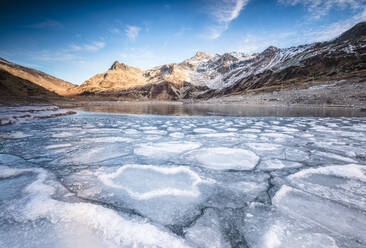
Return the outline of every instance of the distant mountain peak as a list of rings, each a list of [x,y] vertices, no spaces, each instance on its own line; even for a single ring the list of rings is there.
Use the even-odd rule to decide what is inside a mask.
[[[213,56],[214,58],[214,55],[200,51],[198,51],[192,58],[192,59],[199,60],[208,60],[212,58]]]
[[[233,54],[228,53],[224,53],[221,57],[220,59],[224,61],[238,61],[239,59],[235,56],[231,55]]]
[[[273,46],[269,46],[268,48],[264,50],[261,54],[266,56],[271,55],[275,53],[279,50],[278,48]]]
[[[336,40],[334,41],[341,42],[348,40],[356,40],[364,38],[366,38],[366,22],[361,22],[355,25],[350,29],[341,34],[338,38],[334,39]]]
[[[130,67],[127,65],[123,63],[118,62],[120,61],[115,61],[110,68],[110,70],[128,70]]]

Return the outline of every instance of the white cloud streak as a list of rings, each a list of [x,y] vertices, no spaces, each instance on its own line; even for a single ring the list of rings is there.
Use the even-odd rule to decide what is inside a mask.
[[[311,17],[315,19],[318,19],[328,14],[331,9],[345,9],[350,8],[355,10],[360,9],[365,7],[366,1],[366,0],[278,0],[279,3],[285,5],[289,5],[294,6],[300,4],[306,7],[310,14],[311,12]]]
[[[229,24],[240,15],[240,13],[244,7],[248,4],[249,0],[220,0],[214,3],[213,5],[211,14],[215,17],[216,24],[212,26],[209,28],[207,38],[212,39],[216,39],[220,37],[222,33],[228,29],[229,28]]]
[[[30,55],[33,59],[43,61],[71,61],[76,59],[78,57],[74,55],[74,54],[62,52],[57,52],[53,51],[43,50],[44,51],[35,52],[31,52]]]
[[[309,39],[309,41],[325,41],[333,39],[337,37],[341,34],[349,29],[356,24],[362,21],[366,21],[366,8],[363,9],[363,10],[350,18],[341,21],[335,22],[325,26],[320,27],[318,30],[311,31],[305,32],[305,34]],[[316,37],[316,40],[314,40],[314,37]]]
[[[356,24],[362,21],[366,21],[366,8],[362,10],[362,11],[347,19],[336,22],[331,23],[326,25],[309,28],[303,27],[301,31],[297,30],[280,33],[260,33],[246,34],[240,42],[238,50],[248,53],[259,52],[263,51],[266,48],[271,45],[282,47],[288,47],[294,45],[309,44],[315,42],[320,42],[333,40]]]
[[[130,25],[126,27],[125,31],[126,35],[128,38],[128,39],[132,41],[136,39],[139,34],[139,33],[141,29],[140,27],[136,26],[130,26]]]
[[[120,33],[120,29],[118,28],[110,28],[109,31],[114,34],[119,34]]]
[[[93,42],[92,44],[88,44],[84,46],[84,49],[88,51],[97,51],[105,47],[105,43],[103,42]]]
[[[73,44],[69,46],[69,48],[65,50],[69,52],[86,51],[97,51],[105,47],[105,42],[97,41],[95,41],[89,44],[79,45],[77,45]]]

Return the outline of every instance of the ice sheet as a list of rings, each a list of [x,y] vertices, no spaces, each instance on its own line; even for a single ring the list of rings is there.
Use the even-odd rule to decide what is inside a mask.
[[[143,116],[95,113],[79,113],[70,117],[53,118],[0,127],[0,238],[0,247],[35,247],[39,248],[54,247],[238,247],[262,248],[269,247],[330,247],[365,248],[366,176],[366,119],[360,118],[219,117]],[[24,107],[22,114],[30,110]]]

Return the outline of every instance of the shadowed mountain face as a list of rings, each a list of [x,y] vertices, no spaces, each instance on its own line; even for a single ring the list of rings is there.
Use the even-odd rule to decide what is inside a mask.
[[[72,89],[77,86],[65,81],[49,75],[40,71],[21,66],[17,64],[10,62],[0,58],[0,69],[2,72],[2,75],[5,75],[4,71],[13,76],[13,78],[17,78],[16,83],[13,84],[14,89],[9,88],[12,85],[8,85],[8,88],[9,92],[18,92],[17,88],[20,81],[27,81],[27,85],[32,88],[38,88],[35,86],[29,86],[30,84],[34,84],[43,88],[49,92],[53,92],[58,95],[69,95]],[[8,82],[12,76],[6,76]],[[19,96],[26,96],[25,91]],[[5,85],[5,80],[4,82],[2,78],[1,83]]]
[[[241,94],[260,89],[270,91],[304,85],[315,80],[319,81],[336,80],[358,77],[362,78],[366,77],[366,23],[359,23],[332,41],[282,49],[271,46],[261,53],[250,55],[236,52],[214,55],[198,52],[195,56],[180,63],[169,64],[153,68],[145,71],[120,63],[116,61],[107,72],[97,75],[86,81],[80,86],[74,89],[74,94],[91,95],[110,95],[121,96],[129,98],[158,99],[173,100],[191,98],[199,98],[204,99],[235,94]]]
[[[48,100],[46,99],[56,99],[61,97],[55,93],[48,90],[32,82],[19,77],[17,77],[7,71],[0,69],[0,104],[3,104],[17,102],[43,102]]]
[[[357,24],[353,27],[339,36],[339,37],[334,40],[337,42],[343,42],[349,40],[355,40],[362,39],[366,39],[366,22],[362,22]]]

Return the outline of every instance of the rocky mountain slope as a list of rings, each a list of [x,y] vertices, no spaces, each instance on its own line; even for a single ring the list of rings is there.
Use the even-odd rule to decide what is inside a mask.
[[[2,89],[7,88],[6,92],[10,93],[14,93],[18,92],[20,95],[18,96],[27,96],[27,92],[33,92],[33,89],[37,88],[41,92],[53,93],[62,96],[71,94],[71,89],[76,87],[75,85],[42,72],[34,69],[27,68],[0,58],[0,73],[1,75],[0,82]],[[8,83],[14,79],[14,83],[10,84]],[[5,95],[5,90],[1,92]],[[21,88],[21,91],[17,90]],[[42,89],[38,88],[41,87]]]
[[[14,76],[14,75],[4,70],[0,70],[0,104],[3,104],[15,102],[30,102],[33,100],[37,102],[43,102],[47,99],[53,98],[54,99],[60,97],[55,93],[50,91],[40,86],[22,78]]]
[[[241,94],[260,89],[272,90],[303,86],[316,82],[321,82],[358,77],[366,78],[366,23],[360,23],[331,41],[281,49],[272,46],[260,53],[249,55],[237,52],[213,55],[202,52],[198,52],[195,56],[180,63],[169,64],[153,68],[145,71],[120,63],[116,61],[107,72],[94,76],[75,89],[75,94],[88,95],[112,95],[129,98],[156,99],[163,99],[172,100],[192,98],[206,99],[234,94]]]
[[[160,66],[147,70],[142,70],[116,61],[105,73],[97,74],[79,86],[74,85],[36,70],[28,68],[0,59],[0,79],[1,95],[7,95],[28,96],[37,95],[41,97],[51,96],[55,94],[65,96],[71,95],[86,96],[93,100],[96,95],[106,100],[110,99],[135,100],[165,100],[200,99],[205,100],[213,98],[241,95],[252,93],[309,88],[313,85],[336,81],[352,79],[352,83],[359,82],[366,82],[366,22],[358,24],[335,39],[328,42],[316,43],[281,49],[271,46],[260,53],[250,55],[238,52],[226,53],[222,55],[213,55],[198,51],[194,56],[179,63],[174,63]]]
[[[314,82],[321,82],[334,81],[345,79],[358,78],[366,82],[366,23],[360,23],[334,40],[327,42],[317,43],[284,49],[279,49],[271,46],[261,53],[248,60],[234,63],[231,70],[223,77],[223,87],[219,89],[210,90],[201,95],[202,98],[210,98],[214,96],[221,96],[231,94],[238,94],[251,91],[267,89],[267,91],[271,91],[279,89],[289,89],[308,85]]]
[[[132,99],[141,98],[146,99],[169,100],[175,100],[196,97],[201,91],[210,89],[201,83],[192,84],[191,82],[195,81],[191,79],[191,73],[197,69],[197,64],[207,60],[214,56],[199,52],[193,58],[186,60],[179,64],[174,63],[156,67],[149,70],[144,71],[134,67],[115,61],[108,71],[94,76],[73,90],[76,94],[85,95],[99,95],[108,96],[113,95]]]

